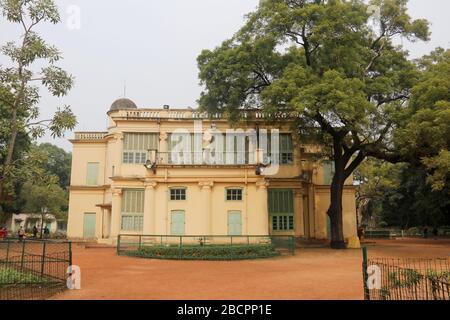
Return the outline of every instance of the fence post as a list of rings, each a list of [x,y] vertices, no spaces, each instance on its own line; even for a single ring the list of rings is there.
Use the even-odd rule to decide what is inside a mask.
[[[69,252],[69,266],[72,266],[72,242],[70,241],[68,242]]]
[[[7,245],[6,258],[6,266],[8,265],[9,255],[10,246],[10,242],[9,240],[5,240],[7,241]]]
[[[140,252],[141,249],[142,235],[139,235],[139,242],[138,249]]]
[[[363,277],[364,295],[364,299],[366,300],[370,300],[370,296],[367,282],[368,280],[367,267],[368,269],[367,251],[367,247],[362,247],[362,251],[363,261],[362,265],[363,273]]]
[[[182,251],[182,236],[180,236],[179,243],[179,257],[180,261],[182,258],[182,254],[183,256]]]
[[[295,256],[295,238],[294,236],[290,236],[289,241],[289,249],[291,253],[291,255]]]
[[[24,262],[25,248],[25,240],[21,240],[23,241],[22,244],[22,248],[21,263],[21,269],[23,269]]]
[[[44,274],[45,266],[45,261],[46,247],[46,243],[44,240],[43,245],[42,255],[41,266],[41,278]]]
[[[118,235],[117,247],[116,251],[117,249],[117,254],[120,255],[120,249],[121,235]]]

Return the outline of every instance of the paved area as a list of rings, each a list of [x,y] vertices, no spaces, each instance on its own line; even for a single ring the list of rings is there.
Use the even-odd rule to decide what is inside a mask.
[[[355,300],[363,299],[361,260],[361,250],[336,251],[329,249],[299,249],[294,257],[286,256],[265,260],[223,262],[181,261],[149,260],[117,256],[114,249],[108,248],[85,249],[74,245],[74,263],[81,267],[82,277],[81,290],[67,291],[55,297],[55,299],[222,299],[349,299]],[[401,258],[406,257],[450,257],[450,240],[400,239],[402,240],[380,240],[367,244],[369,256]]]

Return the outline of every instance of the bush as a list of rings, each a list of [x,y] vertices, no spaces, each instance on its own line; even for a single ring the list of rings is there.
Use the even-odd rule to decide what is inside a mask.
[[[265,244],[263,245],[233,245],[235,246],[219,245],[191,246],[182,247],[181,249],[177,246],[168,246],[170,247],[160,246],[144,247],[138,250],[124,253],[129,256],[145,258],[162,259],[198,260],[236,260],[253,259],[274,257],[279,255],[274,246],[269,244]]]

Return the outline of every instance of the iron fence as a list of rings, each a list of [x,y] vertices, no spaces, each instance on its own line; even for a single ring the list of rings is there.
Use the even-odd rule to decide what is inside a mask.
[[[198,235],[194,236],[154,235],[120,235],[118,238],[117,251],[118,255],[124,255],[160,259],[195,260],[231,260],[265,258],[272,257],[283,254],[295,255],[295,238],[292,236],[202,236]]]
[[[379,258],[367,258],[367,254],[365,250],[363,252],[363,266],[364,292],[366,300],[450,300],[450,263],[449,258],[428,259],[422,258],[413,259],[409,258],[401,259]]]
[[[71,243],[67,242],[44,240],[25,240],[8,239],[4,240],[0,240],[0,300],[36,300],[45,299],[50,297],[66,288],[67,269],[72,263],[72,258]]]

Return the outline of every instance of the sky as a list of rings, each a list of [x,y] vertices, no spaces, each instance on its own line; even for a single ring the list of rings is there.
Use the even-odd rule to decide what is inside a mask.
[[[131,99],[141,108],[158,108],[167,104],[176,108],[194,107],[201,91],[199,83],[196,59],[203,49],[212,49],[231,36],[243,25],[245,15],[255,9],[260,0],[56,0],[62,17],[62,24],[41,26],[38,30],[48,43],[54,44],[62,51],[64,59],[57,64],[75,76],[75,85],[68,95],[62,98],[56,98],[42,90],[41,109],[41,119],[48,119],[59,106],[70,105],[77,117],[78,125],[74,131],[106,131],[107,119],[106,113],[114,100],[125,96]],[[426,43],[409,43],[404,39],[403,44],[410,52],[412,59],[428,53],[438,46],[450,49],[450,0],[409,0],[409,13],[414,18],[425,18],[431,22],[432,40]],[[20,30],[18,25],[5,22],[0,16],[0,44],[18,38]],[[39,142],[51,142],[67,150],[71,150],[69,139],[73,137],[73,132],[67,132],[64,138],[54,139],[47,135]],[[0,65],[7,61],[0,55]]]

